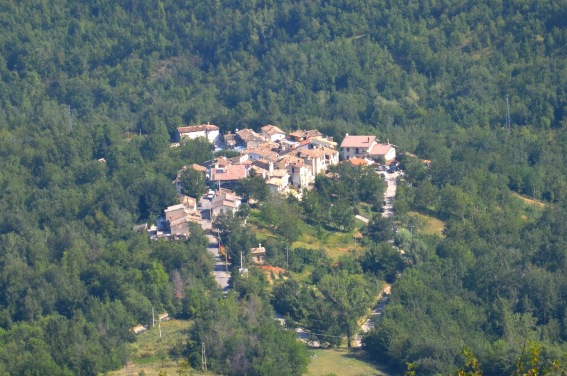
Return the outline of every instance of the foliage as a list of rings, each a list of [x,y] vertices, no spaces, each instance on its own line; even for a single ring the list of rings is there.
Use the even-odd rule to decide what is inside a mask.
[[[296,340],[295,331],[285,331],[273,317],[273,310],[263,300],[252,294],[246,299],[238,301],[231,296],[227,299],[211,301],[206,314],[197,319],[191,333],[188,349],[193,368],[200,367],[202,345],[206,350],[208,369],[214,372],[230,375],[239,375],[243,374],[256,375],[300,375],[305,372],[308,361],[306,348]]]
[[[264,179],[261,175],[256,174],[255,170],[253,168],[248,177],[241,180],[236,188],[236,192],[244,197],[251,198],[262,201],[266,200],[270,196],[270,192],[268,187]]]
[[[229,213],[230,214],[222,214],[216,217],[213,222],[213,228],[218,232],[220,239],[220,243],[224,248],[228,255],[232,263],[236,265],[240,263],[240,257],[241,253],[247,258],[251,247],[257,247],[258,242],[254,233],[247,227],[242,225],[242,219]]]
[[[205,174],[203,172],[197,171],[193,167],[189,167],[180,172],[180,182],[182,185],[184,194],[198,199],[204,195],[207,189],[206,184]]]
[[[124,363],[129,326],[148,320],[149,305],[196,316],[204,299],[182,299],[184,286],[202,292],[212,284],[203,269],[209,262],[200,241],[191,254],[198,258],[195,267],[175,247],[153,246],[130,230],[135,223],[151,221],[177,198],[172,181],[182,165],[204,162],[213,156],[207,140],[193,140],[171,149],[168,145],[179,125],[218,123],[223,132],[274,123],[286,130],[310,126],[341,140],[345,133],[374,134],[431,161],[428,169],[417,160],[401,158],[407,173],[393,206],[400,221],[411,208],[445,220],[445,239],[413,235],[405,252],[412,267],[404,271],[381,322],[368,338],[368,353],[385,356],[400,372],[413,362],[418,374],[447,374],[456,370],[462,347],[469,347],[489,374],[506,374],[514,364],[517,334],[513,326],[525,322],[538,336],[543,362],[556,357],[567,341],[565,263],[567,111],[566,7],[563,1],[476,1],[466,5],[450,0],[431,1],[219,2],[161,0],[155,3],[54,1],[47,3],[4,2],[0,8],[0,212],[0,314],[2,371],[13,374],[98,374]],[[353,206],[362,200],[374,205],[383,192],[371,174],[344,163],[332,178],[320,176],[301,204],[306,217],[316,225],[349,229],[350,225],[330,203]],[[295,219],[301,211],[291,203],[267,205],[266,220],[289,241],[298,237]],[[257,243],[252,234],[233,224],[225,224],[227,247],[234,255]],[[542,213],[529,212],[509,194],[509,190],[547,203]],[[369,233],[376,241],[392,239],[378,231],[384,223],[372,220]],[[313,280],[323,281],[330,268],[317,265]],[[341,329],[321,315],[330,333]],[[329,302],[320,303],[324,313],[334,308]],[[271,371],[269,363],[252,369]],[[177,262],[186,262],[187,274]]]

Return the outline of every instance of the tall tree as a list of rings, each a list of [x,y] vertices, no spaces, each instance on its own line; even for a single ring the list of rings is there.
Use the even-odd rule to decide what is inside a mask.
[[[198,199],[205,194],[207,189],[206,184],[206,178],[204,173],[196,170],[190,166],[181,171],[179,178],[182,185],[184,194]]]
[[[363,275],[357,274],[353,275],[344,270],[341,270],[334,274],[330,274],[323,277],[317,287],[330,304],[332,308],[331,316],[335,317],[338,322],[342,334],[346,335],[348,348],[349,347],[358,327],[358,321],[364,314],[367,308],[373,301],[376,292],[367,281]]]

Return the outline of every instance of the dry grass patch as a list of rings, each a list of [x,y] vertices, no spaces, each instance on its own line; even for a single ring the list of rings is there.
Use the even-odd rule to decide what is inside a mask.
[[[512,192],[513,196],[518,198],[524,202],[525,203],[534,206],[538,208],[543,208],[545,207],[545,203],[541,201],[536,200],[525,197],[515,192]]]

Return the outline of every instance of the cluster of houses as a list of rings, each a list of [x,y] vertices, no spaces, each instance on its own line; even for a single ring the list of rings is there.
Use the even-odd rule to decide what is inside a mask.
[[[329,167],[339,163],[339,152],[337,143],[317,130],[298,130],[288,133],[273,125],[262,126],[259,134],[251,129],[244,129],[222,135],[218,126],[209,124],[179,127],[176,133],[178,143],[188,139],[205,138],[218,149],[224,148],[240,151],[234,158],[219,157],[200,165],[193,165],[192,168],[205,174],[211,186],[215,188],[215,193],[210,195],[209,219],[217,215],[237,210],[243,199],[231,191],[239,182],[254,173],[264,178],[268,187],[273,193],[285,193],[291,189],[299,192],[310,187],[318,174],[326,172]],[[389,143],[385,144],[378,143],[375,136],[354,136],[346,134],[340,146],[343,160],[357,165],[378,163],[387,164],[394,160],[396,156],[395,147]],[[180,193],[180,203],[167,208],[160,224],[159,220],[156,235],[169,236],[183,237],[189,235],[189,223],[202,224],[201,212],[197,208],[197,199],[181,195],[182,188],[178,178],[175,182]]]

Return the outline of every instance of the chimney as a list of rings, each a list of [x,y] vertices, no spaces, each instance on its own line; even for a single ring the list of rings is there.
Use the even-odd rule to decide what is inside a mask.
[[[257,248],[261,248],[261,243],[259,243],[259,247]]]
[[[368,135],[367,140],[368,144],[370,140],[369,136]]]
[[[390,142],[389,144],[389,139],[387,139],[387,143],[389,146]]]

